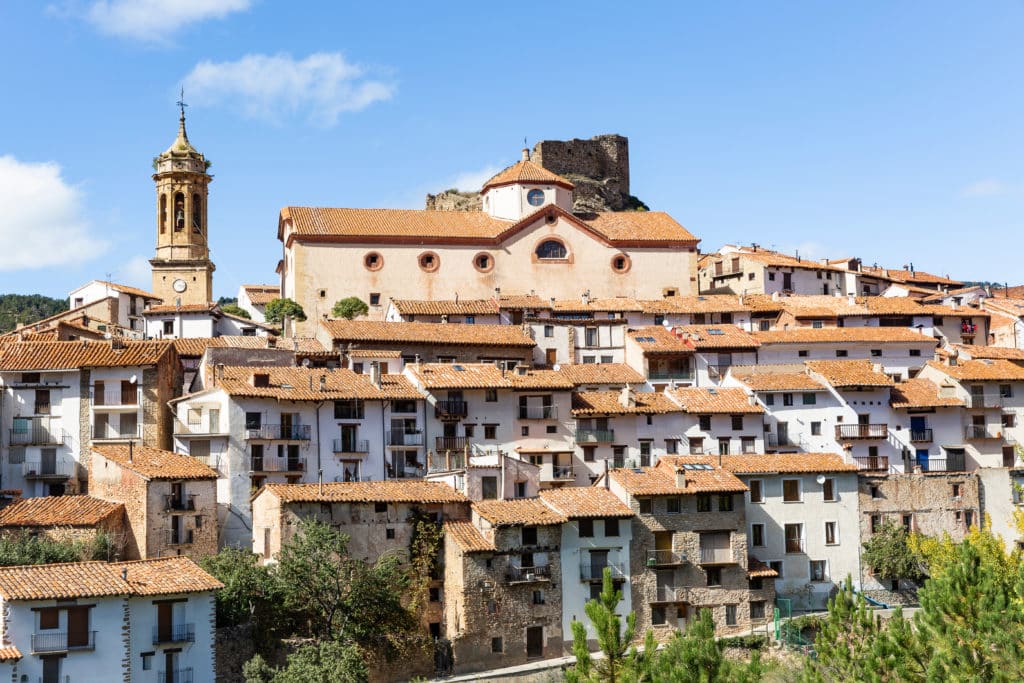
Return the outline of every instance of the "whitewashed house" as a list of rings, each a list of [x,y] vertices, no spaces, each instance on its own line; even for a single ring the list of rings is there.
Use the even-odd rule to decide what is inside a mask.
[[[117,302],[112,311],[117,318],[113,322],[121,328],[132,331],[135,337],[140,338],[145,334],[143,312],[147,306],[159,304],[162,300],[157,295],[140,289],[106,281],[93,280],[69,293],[69,308],[76,309],[110,297]]]

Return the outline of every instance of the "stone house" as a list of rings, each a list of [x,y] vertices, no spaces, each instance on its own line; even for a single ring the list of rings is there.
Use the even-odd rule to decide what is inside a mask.
[[[0,655],[0,676],[6,680],[51,683],[74,681],[156,680],[165,681],[212,681],[216,678],[214,649],[215,615],[215,592],[223,585],[185,556],[118,563],[94,562],[6,567],[0,569],[0,604],[3,614]]]
[[[257,367],[215,366],[207,389],[186,396],[173,403],[177,412],[175,448],[205,462],[218,470],[218,504],[222,544],[248,548],[252,542],[251,494],[265,483],[334,482],[422,478],[425,472],[424,398],[404,376],[375,371],[365,375],[344,369],[269,366]]]
[[[20,488],[29,496],[58,495],[85,491],[90,460],[89,451],[91,445],[124,443],[130,440],[157,448],[169,448],[172,428],[167,402],[178,394],[182,370],[175,350],[169,342],[115,339],[104,341],[18,342],[5,345],[0,353],[0,422],[0,456],[5,486]]]
[[[910,531],[938,537],[948,534],[954,542],[959,542],[970,527],[982,523],[979,472],[939,472],[906,474],[860,473],[858,488],[861,543],[867,541],[887,522],[897,523]],[[864,590],[899,590],[901,586],[898,581],[883,582],[874,576],[869,566],[861,564],[861,583]]]
[[[659,638],[667,637],[676,629],[683,630],[700,609],[711,609],[718,633],[739,632],[767,619],[775,596],[774,583],[762,581],[777,574],[749,557],[744,495],[748,490],[740,479],[716,463],[718,458],[695,456],[663,456],[654,467],[613,469],[597,483],[606,487],[633,511],[630,565],[632,604],[640,631],[652,627]]]
[[[747,486],[746,513],[750,556],[776,572],[775,590],[778,597],[791,600],[792,609],[818,611],[826,609],[828,601],[849,575],[857,583],[860,575],[859,555],[860,529],[857,467],[836,454],[820,453],[793,453],[770,455],[730,455],[719,458],[721,466],[738,477]]]
[[[216,471],[194,458],[155,448],[130,444],[93,447],[90,472],[90,495],[104,500],[124,503],[130,533],[125,548],[126,557],[144,559],[185,554],[196,559],[218,552],[218,521],[216,503]]]
[[[445,612],[447,637],[451,642],[455,672],[467,672],[521,664],[531,660],[561,656],[564,648],[562,594],[564,580],[560,558],[562,526],[568,519],[538,498],[499,501],[493,500],[473,503],[471,521],[449,521],[445,526]]]
[[[84,495],[66,495],[53,497],[39,497],[16,500],[0,509],[0,534],[6,534],[23,532],[34,535],[41,535],[57,541],[92,541],[100,534],[104,534],[111,540],[114,556],[108,559],[123,559],[123,554],[129,535],[124,504]]]

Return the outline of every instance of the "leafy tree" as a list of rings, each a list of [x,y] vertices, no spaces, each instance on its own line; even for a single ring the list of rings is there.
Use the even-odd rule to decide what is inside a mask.
[[[114,560],[119,558],[119,549],[115,539],[107,534],[98,532],[94,539],[88,541],[74,540],[60,541],[44,535],[34,536],[20,531],[0,536],[0,566],[10,566],[76,562],[88,560]]]
[[[270,301],[266,306],[264,311],[264,315],[267,322],[275,324],[281,324],[287,316],[298,322],[304,322],[307,318],[300,304],[289,298],[278,298]]]
[[[924,578],[922,558],[912,550],[908,542],[908,532],[901,526],[891,521],[886,521],[878,532],[863,544],[862,561],[871,568],[875,576],[884,579],[902,579],[919,581]]]
[[[247,319],[251,319],[250,313],[246,310],[233,303],[221,306],[221,311],[227,314]]]
[[[627,616],[624,630],[622,626],[622,618],[614,611],[622,599],[622,593],[614,587],[610,567],[603,570],[602,590],[598,598],[587,602],[583,608],[596,633],[598,644],[604,654],[603,658],[596,660],[591,658],[587,640],[587,631],[583,623],[574,619],[571,624],[573,635],[573,653],[576,657],[575,667],[566,671],[566,680],[570,683],[615,683],[626,680],[632,680],[637,649],[631,647],[636,628],[636,614],[631,611]]]
[[[279,669],[273,669],[257,654],[243,666],[243,673],[246,683],[366,683],[369,679],[368,671],[362,655],[356,647],[331,641],[326,641],[304,646],[288,656],[286,665]]]
[[[289,635],[292,620],[282,605],[282,589],[275,577],[267,568],[261,565],[257,556],[246,550],[228,547],[213,555],[200,559],[200,565],[224,584],[224,588],[216,593],[216,614],[218,627],[231,626],[252,622],[256,630],[254,636],[257,645],[264,647],[270,645],[276,635]]]
[[[68,309],[68,300],[51,298],[40,294],[25,295],[17,294],[0,294],[0,333],[4,333],[15,329],[18,323],[28,324],[55,315]]]
[[[1010,580],[1017,575],[1020,554],[1017,550],[1007,555],[1003,539],[992,532],[990,518],[986,516],[981,526],[972,526],[965,535],[962,543],[955,542],[946,532],[940,537],[927,536],[922,534],[912,534],[908,536],[908,545],[912,551],[921,558],[929,576],[934,577],[958,561],[960,548],[963,543],[970,544],[982,557],[985,564],[1000,572],[1006,580]],[[1020,514],[1021,510],[1014,510],[1015,517]]]
[[[351,296],[340,300],[335,303],[332,309],[332,316],[336,318],[342,318],[352,320],[353,318],[365,315],[369,312],[369,308],[367,304],[359,298],[354,296]]]

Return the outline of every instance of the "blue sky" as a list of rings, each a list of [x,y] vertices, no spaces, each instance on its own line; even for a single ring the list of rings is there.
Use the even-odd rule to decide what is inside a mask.
[[[213,162],[209,214],[216,294],[233,296],[241,282],[272,282],[281,246],[276,240],[277,211],[284,205],[421,208],[425,193],[470,183],[516,160],[522,143],[616,132],[630,137],[632,191],[654,209],[667,211],[699,237],[706,251],[730,242],[757,243],[813,257],[859,255],[866,261],[968,278],[1019,282],[1024,210],[1022,48],[1023,5],[1017,2],[845,3],[391,3],[281,2],[265,0],[55,0],[0,3],[3,108],[0,119],[0,292],[63,294],[88,279],[107,277],[148,287],[155,228],[151,159],[172,143],[176,130],[178,87],[185,84],[191,142]]]

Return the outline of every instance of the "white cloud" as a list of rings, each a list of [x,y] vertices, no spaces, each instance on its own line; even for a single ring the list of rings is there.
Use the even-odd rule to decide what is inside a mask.
[[[147,257],[140,255],[136,255],[123,263],[117,271],[114,279],[117,283],[137,287],[148,291],[152,285],[151,270],[151,265]]]
[[[960,196],[967,198],[984,197],[1005,195],[1012,190],[1006,183],[997,179],[989,178],[972,183],[961,190]]]
[[[90,226],[83,216],[80,191],[62,180],[60,166],[55,163],[23,163],[10,156],[0,156],[0,225],[0,242],[3,246],[3,254],[0,260],[0,271],[13,271],[77,263],[94,258],[104,252],[109,244],[90,235]]]
[[[475,192],[481,189],[483,183],[501,171],[503,167],[493,165],[489,165],[476,171],[466,171],[458,174],[446,184],[443,185],[444,188],[455,188],[465,192]]]
[[[361,110],[376,102],[391,99],[395,89],[394,85],[385,81],[368,78],[365,68],[347,62],[341,53],[313,53],[300,61],[285,53],[274,55],[250,54],[236,61],[216,63],[207,61],[197,64],[184,80],[186,91],[194,103],[214,105],[225,104],[239,109],[247,117],[278,122],[289,115],[302,114],[309,120],[324,126],[334,125],[340,113]]]
[[[252,0],[96,0],[85,10],[85,18],[102,32],[144,41],[163,42],[179,29],[187,25],[210,19],[221,19],[232,13],[246,10],[252,5]]]

